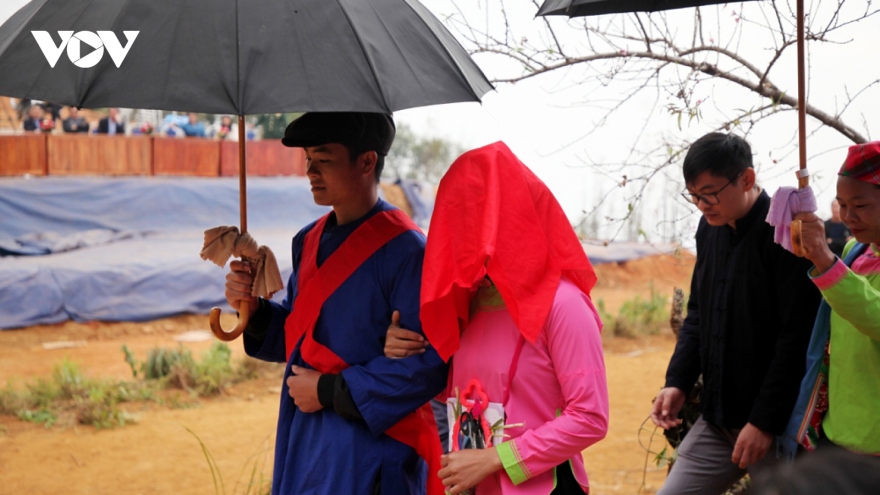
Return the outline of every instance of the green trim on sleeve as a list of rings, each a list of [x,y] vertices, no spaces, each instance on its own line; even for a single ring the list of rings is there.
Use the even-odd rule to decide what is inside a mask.
[[[523,462],[515,445],[515,441],[511,440],[500,444],[495,448],[502,462],[503,467],[514,485],[518,485],[532,477],[531,474]]]
[[[553,471],[553,486],[551,492],[551,493],[556,490],[558,483],[558,476],[557,469],[558,471],[558,466],[554,466]]]

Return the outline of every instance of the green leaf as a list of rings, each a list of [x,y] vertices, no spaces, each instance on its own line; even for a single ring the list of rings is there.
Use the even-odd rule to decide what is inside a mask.
[[[131,368],[133,378],[137,378],[137,364],[135,360],[133,352],[126,346],[128,345],[123,344],[122,349],[125,356],[125,360]]]
[[[665,467],[669,461],[669,457],[667,453],[667,447],[665,447],[655,456],[654,461],[655,465],[659,468]]]

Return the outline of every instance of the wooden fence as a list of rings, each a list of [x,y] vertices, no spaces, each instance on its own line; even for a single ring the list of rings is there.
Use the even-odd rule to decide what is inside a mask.
[[[144,136],[116,136],[77,134],[54,134],[27,133],[12,135],[0,135],[0,176],[38,175],[128,175],[139,176],[162,175],[212,177],[238,175],[239,159],[238,142],[222,141],[200,138],[175,138]],[[252,176],[276,176],[305,175],[305,156],[302,149],[284,147],[278,140],[246,142],[247,175]]]

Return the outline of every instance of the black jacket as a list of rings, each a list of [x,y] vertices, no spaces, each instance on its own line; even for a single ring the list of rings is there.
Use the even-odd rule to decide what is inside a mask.
[[[807,275],[812,263],[805,259],[796,257],[774,242],[774,230],[765,220],[770,204],[770,197],[763,191],[749,213],[736,222],[737,228],[710,226],[703,217],[696,232],[697,256],[686,317],[667,371],[666,385],[679,388],[689,393],[699,375],[703,374],[704,386],[700,402],[704,419],[715,426],[741,429],[747,422],[772,434],[781,434],[792,411],[805,370],[805,355],[821,295]]]
[[[108,117],[103,117],[105,118],[100,119],[98,124],[97,133],[106,134],[109,132],[109,128]],[[124,135],[125,131],[124,123],[119,122],[116,126],[116,135]]]
[[[77,117],[76,119],[72,118],[68,118],[63,121],[62,125],[64,132],[69,133],[85,133],[89,132],[89,123],[82,117]]]

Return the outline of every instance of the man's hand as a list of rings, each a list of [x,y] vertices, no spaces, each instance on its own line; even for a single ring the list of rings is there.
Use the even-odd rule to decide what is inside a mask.
[[[655,399],[651,413],[651,418],[656,425],[665,429],[669,429],[673,428],[681,423],[678,415],[685,402],[686,398],[684,391],[675,387],[666,387],[660,391]]]
[[[248,301],[249,317],[253,315],[258,306],[258,302],[257,298],[251,295],[253,283],[253,277],[250,264],[246,262],[235,260],[230,263],[230,272],[226,275],[225,295],[230,306],[237,311],[239,310],[241,301]]]
[[[438,474],[443,485],[447,487],[447,493],[458,494],[476,485],[488,476],[503,468],[501,460],[494,447],[485,449],[468,449],[454,452],[441,456],[441,469]]]
[[[750,465],[755,463],[762,459],[767,453],[773,441],[773,435],[762,430],[754,426],[750,423],[747,423],[740,432],[737,438],[732,457],[732,462],[738,465],[740,469],[745,469]]]
[[[416,332],[404,329],[399,326],[399,311],[395,310],[392,315],[392,322],[387,331],[386,336],[384,351],[385,356],[389,358],[402,358],[417,354],[424,353],[426,348],[429,344],[424,337]]]
[[[289,388],[289,394],[293,399],[295,404],[302,412],[311,413],[318,411],[323,408],[318,398],[318,380],[322,374],[317,371],[293,365],[290,370],[295,374],[287,378],[286,382]]]
[[[829,248],[824,227],[824,222],[812,212],[806,212],[795,215],[794,220],[799,220],[802,222],[801,233],[801,241],[805,257],[813,262],[819,272],[823,273],[829,269],[836,261],[836,257]]]

